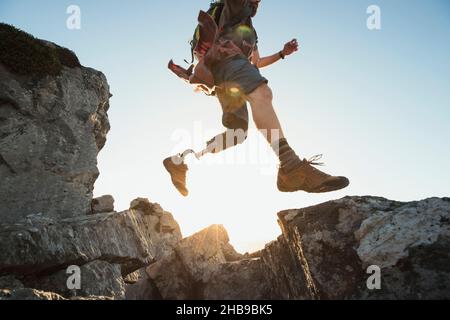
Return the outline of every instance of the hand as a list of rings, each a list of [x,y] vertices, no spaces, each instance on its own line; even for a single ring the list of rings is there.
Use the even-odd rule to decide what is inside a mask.
[[[286,43],[282,51],[282,53],[284,56],[288,56],[295,52],[297,52],[299,49],[299,45],[296,39],[294,39],[287,43]]]

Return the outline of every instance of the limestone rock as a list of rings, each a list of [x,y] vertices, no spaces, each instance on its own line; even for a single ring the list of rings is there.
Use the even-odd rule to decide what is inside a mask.
[[[164,215],[164,211],[159,204],[155,203],[151,203],[148,199],[144,198],[137,198],[131,202],[130,207],[131,210],[136,210],[141,212],[147,215],[151,215],[160,217]]]
[[[48,300],[66,300],[65,298],[57,294],[50,292],[45,292],[33,289],[27,288],[22,289],[10,290],[4,290],[0,289],[0,300],[34,300],[39,301]]]
[[[126,285],[125,284],[126,294],[126,300],[161,300],[161,296],[158,289],[152,280],[150,279],[145,270],[144,268],[131,274],[125,279]]]
[[[265,278],[271,288],[270,297],[271,299],[294,300],[305,300],[311,298],[307,285],[308,281],[305,277],[304,273],[300,272],[301,268],[300,262],[293,253],[290,245],[284,236],[280,236],[277,240],[267,245],[261,253],[261,260],[264,266],[263,271],[264,269]]]
[[[104,145],[110,127],[107,115],[110,95],[109,88],[106,78],[101,72],[88,68],[82,67],[77,63],[67,63],[68,60],[78,61],[74,55],[53,44],[33,38],[9,26],[0,24],[0,44],[15,39],[8,48],[2,49],[0,64],[0,201],[0,222],[5,223],[15,223],[28,215],[41,213],[52,218],[67,218],[87,215],[91,210],[91,202],[94,183],[99,174],[97,167],[97,155]],[[34,48],[41,48],[38,53],[48,52],[48,55],[39,55],[35,62],[37,66],[45,66],[48,58],[58,62],[58,66],[47,75],[43,69],[38,77],[33,74],[19,74],[14,61],[18,52],[14,51],[13,44],[34,55]],[[31,56],[26,61],[33,61]]]
[[[172,233],[159,234],[157,227],[159,221],[138,211],[131,210],[126,212],[102,214],[62,220],[57,221],[41,215],[30,216],[21,222],[13,225],[0,225],[0,274],[29,275],[64,269],[69,265],[83,265],[95,260],[103,260],[113,264],[119,264],[122,268],[122,274],[126,275],[147,265],[151,262],[167,254],[181,239],[181,234],[176,230]]]
[[[121,300],[125,298],[125,284],[122,277],[120,265],[108,263],[104,261],[96,260],[80,267],[80,290],[68,290],[67,281],[70,275],[64,270],[52,274],[48,276],[38,277],[25,281],[27,286],[43,291],[51,291],[59,294],[65,297],[74,297],[79,296],[83,297],[98,296],[110,297],[117,300]]]
[[[93,199],[91,204],[92,208],[92,214],[107,213],[114,212],[114,198],[110,195],[106,195],[101,197]]]
[[[223,264],[228,262],[226,256],[236,256],[230,254],[229,240],[228,235],[223,226],[219,225],[214,225],[183,240],[176,246],[174,252],[170,255],[149,266],[147,269],[148,277],[153,280],[163,299],[196,299],[202,296],[201,291],[204,284],[208,282],[212,274],[218,270]]]
[[[138,282],[141,278],[142,277],[141,272],[142,269],[141,269],[137,271],[136,271],[125,276],[124,279],[125,284],[134,284]]]
[[[450,295],[450,200],[433,198],[418,202],[402,203],[381,198],[369,197],[348,197],[341,200],[333,201],[317,206],[300,210],[283,212],[279,215],[283,233],[292,253],[301,266],[301,270],[305,276],[310,298],[327,299],[448,299]],[[367,269],[369,265],[377,265],[381,270],[382,290],[370,290],[367,285],[368,278]]]
[[[9,275],[9,276],[0,277],[0,289],[10,289],[8,290],[17,289],[22,289],[25,287],[24,286],[21,281],[20,281],[13,276]]]
[[[403,203],[375,197],[349,197],[300,210],[289,210],[279,213],[279,222],[283,235],[255,255],[225,254],[229,245],[226,231],[220,226],[214,226],[181,241],[172,254],[148,267],[147,272],[164,299],[230,299],[234,300],[275,299],[304,300],[310,299],[450,299],[450,199],[433,198],[417,202]],[[381,270],[381,289],[377,290],[368,286],[368,267],[374,265]]]
[[[203,298],[209,300],[266,300],[276,296],[272,292],[272,288],[267,280],[266,282],[264,266],[260,259],[250,259],[237,262],[225,263],[220,266],[220,268],[213,273],[203,289]]]
[[[35,38],[11,26],[0,23],[0,259],[0,287],[2,297],[14,299],[59,299],[58,293],[74,300],[73,293],[67,290],[65,269],[69,266],[78,265],[83,275],[81,288],[76,299],[120,299],[125,297],[125,282],[122,278],[170,254],[181,239],[181,230],[171,214],[146,199],[139,199],[132,205],[132,209],[120,213],[114,212],[113,196],[106,196],[92,200],[93,185],[98,176],[97,155],[106,142],[106,136],[110,128],[107,113],[111,96],[106,78],[101,72],[82,66],[74,53],[53,43]],[[137,278],[135,284],[146,279]]]
[[[171,213],[165,212],[160,218],[160,232],[163,233],[169,233],[173,232],[177,230],[179,231],[180,230],[178,224]]]

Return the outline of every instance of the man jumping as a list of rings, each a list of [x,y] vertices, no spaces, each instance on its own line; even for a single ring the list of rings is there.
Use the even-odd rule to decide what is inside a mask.
[[[208,141],[205,150],[197,153],[191,150],[164,160],[164,166],[170,174],[173,183],[182,196],[187,196],[186,176],[188,168],[183,161],[188,154],[193,153],[199,158],[207,154],[220,152],[244,142],[247,137],[249,118],[247,103],[250,103],[253,119],[257,127],[264,135],[279,159],[280,163],[277,186],[281,192],[290,192],[303,191],[311,193],[324,193],[342,189],[350,185],[347,178],[328,175],[314,167],[320,164],[317,157],[309,160],[302,160],[289,145],[272,104],[273,96],[272,91],[268,85],[268,80],[261,75],[259,69],[266,67],[298,51],[298,43],[295,39],[287,43],[281,51],[269,57],[260,57],[257,45],[258,37],[251,20],[256,14],[261,0],[223,0],[223,9],[218,26],[208,14],[201,12],[199,18],[199,28],[200,40],[196,47],[195,54],[199,61],[195,69],[185,70],[171,63],[169,67],[181,77],[211,94],[216,95],[223,109],[222,123],[228,130]]]

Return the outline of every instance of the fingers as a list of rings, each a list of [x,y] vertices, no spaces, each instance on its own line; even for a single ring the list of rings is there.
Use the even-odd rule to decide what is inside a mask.
[[[298,46],[298,42],[297,39],[294,39],[289,42],[287,43],[291,46]]]
[[[284,48],[283,52],[285,55],[289,55],[295,52],[299,51],[299,44],[297,40],[298,39],[294,39],[286,43]]]
[[[299,50],[299,44],[297,40],[298,39],[293,39],[291,42],[292,48],[293,46],[293,51],[295,52]]]
[[[292,48],[297,48],[299,45],[297,39],[294,39],[292,40],[285,45],[289,47]]]

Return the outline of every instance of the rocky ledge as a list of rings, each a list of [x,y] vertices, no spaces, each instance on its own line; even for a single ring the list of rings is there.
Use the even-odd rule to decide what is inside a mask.
[[[97,167],[97,155],[106,142],[106,136],[110,128],[107,112],[109,108],[110,91],[106,78],[101,72],[81,66],[76,55],[69,50],[49,42],[37,39],[8,25],[0,24],[0,174],[1,178],[0,191],[0,218],[2,222],[13,223],[31,214],[42,213],[57,219],[85,215],[91,212],[91,203],[94,184],[99,174]]]
[[[147,268],[147,274],[155,283],[163,298],[170,299],[375,299],[450,299],[450,199],[435,198],[417,202],[403,203],[375,197],[349,197],[300,210],[290,210],[279,213],[279,222],[283,235],[257,253],[240,257],[230,250],[227,240],[226,231],[218,227],[211,228],[182,241],[171,254]],[[380,288],[372,286],[372,270],[379,270]]]
[[[66,297],[81,296],[105,296],[121,299],[125,298],[125,279],[131,274],[171,253],[173,248],[181,239],[181,230],[171,214],[162,210],[160,206],[143,199],[136,199],[129,210],[118,213],[105,213],[77,218],[56,220],[40,215],[33,215],[20,222],[10,225],[0,224],[0,284],[4,283],[2,288],[10,290],[28,288],[54,292]],[[67,284],[69,276],[67,271],[70,266],[80,267],[81,283],[79,290],[70,290]]]

